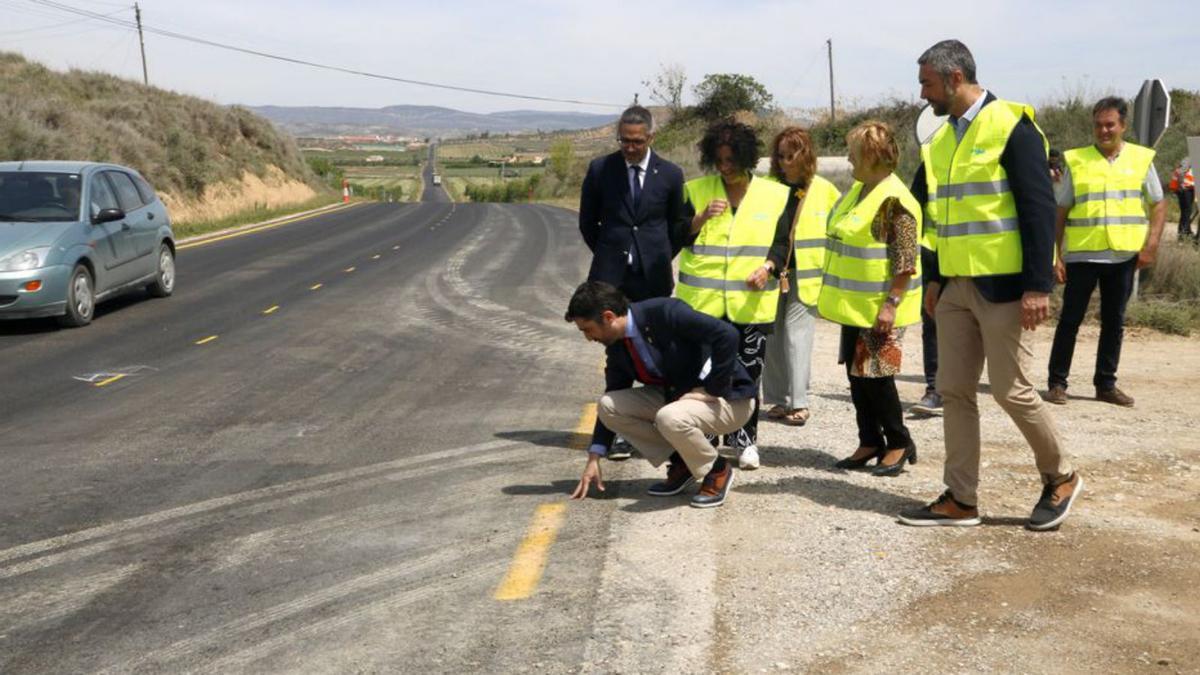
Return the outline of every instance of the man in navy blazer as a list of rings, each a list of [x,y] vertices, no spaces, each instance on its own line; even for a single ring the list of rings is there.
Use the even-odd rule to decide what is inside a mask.
[[[673,288],[672,260],[682,247],[683,173],[681,169],[652,152],[653,122],[650,111],[640,106],[633,106],[622,113],[617,126],[620,151],[592,160],[583,183],[579,213],[579,226],[584,241],[594,255],[587,280],[607,282],[619,288],[631,300],[670,296]]]
[[[627,439],[656,467],[669,461],[667,479],[650,487],[648,493],[654,496],[677,495],[698,479],[704,483],[690,505],[702,508],[722,505],[733,480],[733,467],[718,455],[705,435],[729,433],[743,426],[753,411],[757,386],[737,357],[739,334],[731,325],[694,310],[676,298],[654,298],[631,304],[620,290],[605,282],[587,281],[574,292],[565,316],[590,340],[606,345],[606,392],[598,403],[598,416],[585,470],[572,496],[577,500],[585,497],[592,482],[603,492],[599,458],[607,453],[615,432]]]

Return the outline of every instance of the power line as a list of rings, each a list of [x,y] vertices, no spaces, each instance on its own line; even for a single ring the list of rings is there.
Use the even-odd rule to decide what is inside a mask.
[[[45,30],[50,30],[62,28],[91,20],[90,16],[58,23],[7,31],[0,31],[0,35],[8,36],[35,32]],[[127,8],[109,14],[104,16],[111,17],[128,11]],[[48,16],[48,14],[38,14]]]
[[[609,103],[531,95],[474,88],[386,75],[326,64],[274,54],[153,27],[142,24],[144,32],[193,43],[293,64],[370,78],[441,89],[501,97],[589,106],[623,108],[625,104]],[[125,20],[117,19],[87,10],[51,0],[28,0],[36,4],[124,27],[133,30],[137,29],[136,23]]]

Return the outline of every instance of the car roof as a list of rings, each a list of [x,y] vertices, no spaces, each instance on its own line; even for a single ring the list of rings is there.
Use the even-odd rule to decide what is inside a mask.
[[[0,162],[0,172],[38,172],[61,173],[81,173],[89,169],[100,168],[108,168],[119,169],[136,173],[136,171],[119,165],[104,163],[76,161],[62,161],[28,160],[26,161],[16,161]]]

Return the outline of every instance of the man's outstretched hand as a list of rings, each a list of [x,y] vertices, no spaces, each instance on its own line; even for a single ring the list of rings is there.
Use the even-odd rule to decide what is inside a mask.
[[[572,494],[570,499],[577,500],[584,499],[588,494],[590,485],[594,482],[600,493],[605,490],[602,478],[599,459],[599,455],[592,453],[588,453],[588,460],[580,480]]]

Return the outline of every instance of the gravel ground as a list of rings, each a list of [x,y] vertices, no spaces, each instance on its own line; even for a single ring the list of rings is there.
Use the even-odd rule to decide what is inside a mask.
[[[582,670],[589,672],[1200,672],[1200,594],[1193,592],[1200,569],[1200,453],[1188,442],[1199,397],[1200,349],[1193,339],[1129,332],[1125,347],[1120,386],[1139,401],[1133,410],[1092,401],[1090,379],[1097,331],[1084,328],[1076,354],[1075,399],[1052,410],[1087,486],[1071,517],[1059,532],[1031,533],[1022,527],[1040,491],[1031,453],[1013,424],[987,394],[981,393],[983,456],[980,527],[948,530],[904,528],[893,520],[899,509],[929,501],[940,494],[943,457],[941,418],[908,418],[921,460],[900,477],[888,479],[831,467],[858,445],[843,367],[836,365],[837,327],[820,323],[814,357],[812,419],[803,429],[763,422],[760,429],[761,470],[739,472],[730,501],[717,510],[688,509],[685,497],[657,500],[639,494],[657,474],[644,462],[609,463],[607,478],[624,484],[612,526],[601,600],[605,606]],[[910,405],[923,394],[919,326],[906,335],[904,373],[899,380],[901,399]],[[1052,328],[1035,332],[1035,382],[1043,386]]]

